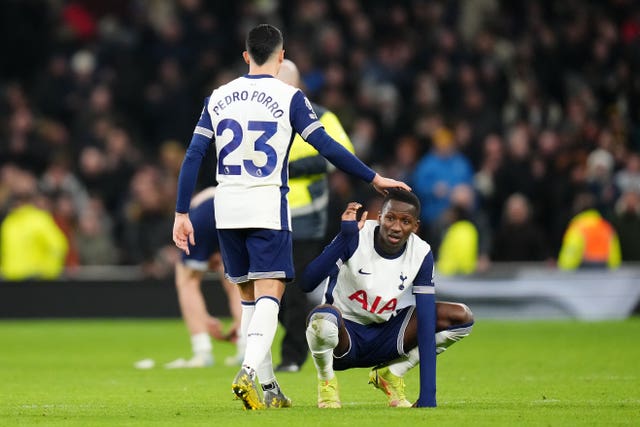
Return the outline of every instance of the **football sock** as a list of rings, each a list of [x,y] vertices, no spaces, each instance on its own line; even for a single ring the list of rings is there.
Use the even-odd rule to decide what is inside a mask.
[[[255,301],[246,301],[242,300],[241,303],[241,316],[240,329],[238,341],[238,355],[244,359],[244,351],[246,347],[246,343],[247,331],[255,310]],[[241,355],[239,346],[241,341],[243,346],[242,351]]]
[[[270,351],[276,331],[278,323],[279,302],[275,299],[270,297],[260,297],[255,304],[255,309],[247,330],[246,337],[246,347],[243,365],[253,369],[257,369]]]
[[[263,386],[275,381],[276,378],[273,367],[271,350],[270,349],[262,362],[258,367],[256,371],[260,382]]]
[[[210,335],[206,332],[202,332],[204,333],[200,333],[192,335],[191,338],[192,349],[194,354],[210,354],[212,350],[212,345]]]
[[[473,326],[474,322],[470,322],[462,325],[456,325],[456,326],[436,333],[435,337],[436,343],[436,353],[439,354],[443,352],[450,346],[459,341],[470,334]]]
[[[411,369],[416,366],[419,362],[419,350],[417,346],[411,350],[404,356],[398,358],[387,365],[391,373],[397,376],[402,377]]]
[[[339,331],[336,317],[329,313],[314,313],[310,318],[308,326],[306,330],[306,337],[318,375],[318,378],[322,380],[331,380],[335,375],[333,368],[333,349],[337,346],[339,339]]]

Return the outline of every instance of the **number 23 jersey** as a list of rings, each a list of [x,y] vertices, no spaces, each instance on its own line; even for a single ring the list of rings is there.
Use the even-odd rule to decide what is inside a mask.
[[[215,140],[217,159],[216,223],[218,228],[262,228],[280,230],[292,230],[287,197],[288,189],[288,155],[295,134],[299,133],[305,140],[315,130],[322,127],[310,103],[301,91],[269,75],[245,75],[217,88],[205,102],[205,106],[194,132]]]

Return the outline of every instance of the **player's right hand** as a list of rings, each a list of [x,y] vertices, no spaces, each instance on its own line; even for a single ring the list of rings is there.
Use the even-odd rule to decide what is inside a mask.
[[[401,188],[407,191],[411,191],[411,187],[410,187],[404,182],[389,178],[383,177],[376,173],[374,178],[371,183],[378,192],[386,196],[386,189],[391,188]]]
[[[189,243],[193,246],[195,243],[194,230],[187,213],[176,213],[175,216],[173,230],[173,240],[177,247],[182,250],[189,256]]]

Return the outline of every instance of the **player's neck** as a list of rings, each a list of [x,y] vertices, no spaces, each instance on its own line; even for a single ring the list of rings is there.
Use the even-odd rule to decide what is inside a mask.
[[[259,66],[254,63],[251,63],[249,69],[249,75],[267,75],[276,76],[278,73],[279,63],[274,61],[269,61]]]

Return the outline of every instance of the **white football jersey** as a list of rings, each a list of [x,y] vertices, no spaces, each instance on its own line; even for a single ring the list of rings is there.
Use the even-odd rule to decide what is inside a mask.
[[[361,324],[380,323],[386,321],[399,310],[416,304],[413,292],[414,281],[431,249],[429,244],[414,234],[408,238],[405,250],[396,257],[388,257],[380,254],[374,247],[374,234],[379,222],[368,220],[359,232],[357,246],[352,255],[342,262],[338,261],[339,271],[337,278],[327,278],[325,299],[340,310],[344,318]],[[432,286],[433,266],[428,273],[432,283],[415,284],[422,286]]]
[[[244,75],[212,91],[195,132],[215,140],[217,159],[216,221],[218,228],[261,228],[281,230],[292,230],[287,198],[288,188],[288,157],[290,146],[297,131],[304,139],[315,130],[322,127],[310,103],[301,91],[269,75]],[[207,115],[210,119],[210,129],[208,125]]]

